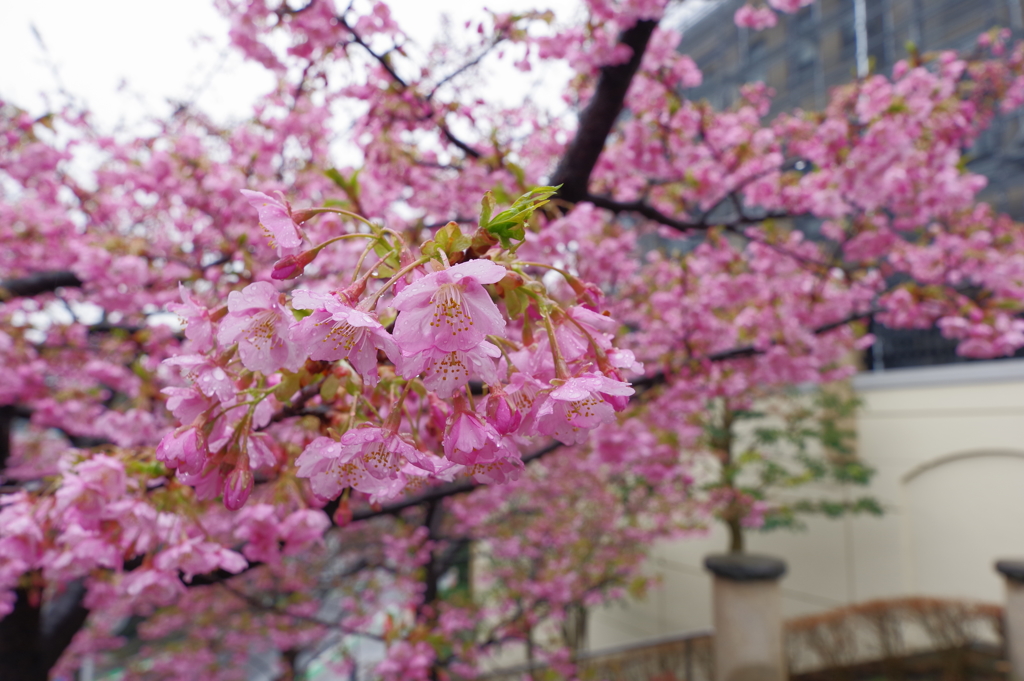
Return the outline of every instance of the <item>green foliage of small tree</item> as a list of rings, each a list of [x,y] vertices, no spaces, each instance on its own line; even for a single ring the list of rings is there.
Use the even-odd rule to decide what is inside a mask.
[[[719,502],[715,515],[729,530],[729,551],[739,553],[745,550],[745,531],[806,530],[805,517],[816,516],[837,519],[850,515],[882,515],[883,507],[875,497],[850,493],[868,487],[875,472],[857,455],[855,417],[861,402],[845,385],[833,384],[804,390],[793,388],[761,394],[742,404],[719,398],[710,403],[703,420],[704,435],[702,446],[717,460],[717,474],[702,489]]]

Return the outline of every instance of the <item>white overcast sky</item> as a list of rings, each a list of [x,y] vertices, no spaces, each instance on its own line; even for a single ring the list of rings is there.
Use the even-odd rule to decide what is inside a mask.
[[[227,48],[227,24],[207,0],[0,0],[0,97],[38,114],[63,103],[62,89],[91,110],[100,126],[109,130],[123,123],[131,126],[149,116],[163,116],[171,110],[167,100],[195,101],[201,109],[223,121],[245,116],[255,98],[272,88],[271,77],[256,65],[244,63],[238,54]],[[497,11],[554,8],[560,21],[570,20],[579,10],[579,0],[389,0],[395,18],[412,39],[426,46],[438,31],[442,14],[448,14],[456,27],[466,19],[482,15],[484,6]],[[694,10],[717,0],[684,0],[682,11]]]
[[[236,52],[227,48],[227,24],[208,0],[0,0],[0,97],[38,114],[62,103],[62,89],[89,108],[103,127],[136,122],[148,115],[160,115],[169,111],[168,100],[196,101],[201,109],[221,120],[245,116],[254,98],[272,88],[272,78],[259,66],[245,63]],[[456,22],[482,15],[484,6],[498,11],[551,6],[563,21],[577,12],[577,0],[391,0],[389,4],[401,27],[415,40],[425,46],[438,31],[443,12]]]

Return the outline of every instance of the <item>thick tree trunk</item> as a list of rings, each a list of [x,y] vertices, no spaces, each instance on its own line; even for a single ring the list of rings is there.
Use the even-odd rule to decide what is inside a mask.
[[[25,589],[17,589],[14,610],[0,621],[0,680],[5,681],[46,681],[51,670],[71,642],[74,636],[84,625],[89,613],[82,603],[85,592],[84,584],[80,580],[70,583],[65,591],[44,606],[39,603],[40,599]]]
[[[734,517],[727,520],[727,525],[729,532],[730,540],[729,553],[743,553],[745,549],[743,528],[739,519]]]
[[[589,179],[615,122],[622,110],[628,89],[639,67],[651,36],[659,23],[655,20],[642,20],[619,35],[619,43],[632,49],[632,57],[625,63],[601,68],[594,95],[580,116],[578,130],[553,174],[551,185],[561,185],[559,197],[571,203],[588,200],[589,192]]]
[[[23,589],[17,589],[14,610],[0,621],[0,676],[6,681],[46,681],[49,669],[44,663],[40,643],[41,608],[31,604],[28,592]]]

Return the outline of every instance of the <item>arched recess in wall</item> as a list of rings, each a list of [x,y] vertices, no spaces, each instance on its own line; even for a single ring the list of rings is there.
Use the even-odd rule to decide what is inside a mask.
[[[962,597],[994,601],[1002,601],[1002,583],[992,567],[995,559],[1024,555],[1024,450],[985,449],[949,454],[919,465],[902,476],[907,554],[913,590],[920,594]]]

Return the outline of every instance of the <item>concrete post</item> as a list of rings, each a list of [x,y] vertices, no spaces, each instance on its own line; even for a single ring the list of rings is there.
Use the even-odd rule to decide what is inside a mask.
[[[1024,681],[1024,560],[1001,560],[996,562],[995,567],[1005,578],[1006,594],[1004,610],[1004,630],[1006,649],[1011,668],[1010,680],[1015,681]]]
[[[779,580],[787,568],[783,561],[766,556],[741,554],[718,554],[706,557],[704,565],[713,575],[714,652],[715,681],[785,681],[787,677],[784,648]]]

